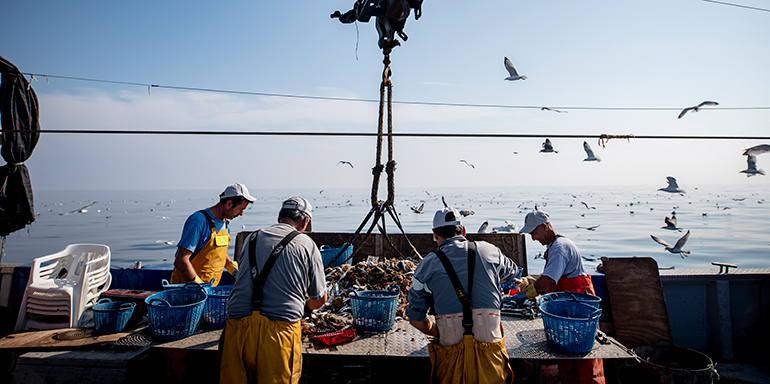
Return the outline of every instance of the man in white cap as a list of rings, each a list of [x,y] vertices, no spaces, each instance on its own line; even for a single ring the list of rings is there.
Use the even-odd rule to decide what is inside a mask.
[[[311,310],[321,307],[327,300],[326,284],[321,254],[313,240],[302,232],[310,231],[312,215],[312,205],[303,197],[293,197],[283,202],[278,218],[278,224],[253,233],[244,244],[240,259],[242,265],[227,306],[228,319],[220,339],[220,383],[299,383],[302,365],[301,330],[300,322],[306,306]]]
[[[525,294],[527,298],[533,298],[544,292],[583,292],[588,294],[595,295],[590,275],[586,273],[579,251],[573,242],[555,231],[546,212],[537,210],[526,214],[525,223],[520,232],[530,234],[532,240],[537,241],[546,247],[544,254],[546,264],[542,273],[539,277],[528,276],[516,281],[517,285]],[[605,383],[602,359],[574,359],[570,360],[559,360],[559,367],[562,383]]]
[[[227,187],[219,196],[219,201],[216,205],[196,212],[189,216],[184,225],[181,238],[177,244],[178,248],[176,253],[171,280],[171,284],[178,284],[194,281],[200,283],[207,283],[214,279],[213,285],[218,286],[224,269],[228,270],[234,277],[239,265],[227,255],[230,238],[228,225],[230,220],[242,215],[244,210],[257,199],[250,195],[245,185],[236,183]]]
[[[428,346],[432,367],[431,383],[452,383],[463,377],[465,382],[511,383],[513,378],[502,332],[500,313],[502,298],[499,282],[513,279],[519,272],[519,268],[494,245],[483,241],[470,242],[465,238],[466,230],[461,221],[461,214],[454,208],[448,207],[436,212],[433,221],[433,237],[439,247],[438,251],[429,254],[419,264],[413,275],[412,286],[409,291],[406,313],[411,324],[420,331],[437,339]],[[435,324],[426,313],[432,308],[435,313]]]

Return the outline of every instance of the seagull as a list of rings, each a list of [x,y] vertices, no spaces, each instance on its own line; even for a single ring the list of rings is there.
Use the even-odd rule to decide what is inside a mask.
[[[493,233],[504,232],[517,232],[517,228],[515,224],[511,221],[509,220],[505,220],[506,225],[498,227],[494,227],[492,230]]]
[[[542,149],[538,152],[547,153],[558,153],[558,151],[554,150],[551,142],[550,139],[547,138],[543,144],[542,145],[543,149]]]
[[[660,228],[662,229],[675,230],[682,232],[682,228],[677,227],[677,219],[674,212],[672,212],[672,216],[670,218],[665,216],[664,221],[666,224],[666,226]]]
[[[743,152],[743,155],[753,155],[755,156],[763,153],[767,153],[770,152],[770,144],[763,144],[748,148]]]
[[[585,202],[581,202],[581,204],[583,204],[586,208],[587,209],[597,209],[593,206],[590,206],[586,203]]]
[[[505,57],[504,61],[504,65],[510,76],[504,79],[505,80],[513,81],[521,79],[522,80],[526,80],[527,76],[518,74],[511,61],[506,57]]]
[[[551,111],[559,113],[568,113],[568,111],[563,111],[547,107],[542,107],[541,110],[546,111]]]
[[[585,229],[591,231],[595,231],[600,225],[600,224],[598,225],[591,226],[585,227],[583,227],[576,225],[576,228],[581,229]]]
[[[765,171],[762,169],[758,169],[756,166],[756,156],[754,155],[747,155],[747,169],[745,170],[740,171],[739,173],[745,173],[747,177],[755,176],[756,174],[765,175]]]
[[[469,163],[465,160],[461,159],[460,162],[462,162],[471,167],[474,169],[475,169],[475,166],[473,164]]]
[[[488,221],[486,221],[479,227],[478,232],[479,233],[486,233],[486,232],[488,225]]]
[[[75,213],[87,213],[89,208],[97,203],[96,200],[95,202],[75,210],[65,213],[60,213],[60,215],[67,215]]]
[[[459,213],[464,217],[465,217],[476,214],[475,213],[475,212],[471,210],[460,210]]]
[[[666,242],[652,235],[650,235],[653,240],[658,243],[664,246],[666,251],[671,253],[678,254],[684,259],[685,255],[690,253],[690,251],[681,250],[682,248],[688,240],[690,233],[689,229],[676,243],[674,246],[673,246]]]
[[[657,190],[672,193],[678,193],[682,195],[687,192],[680,188],[679,188],[678,184],[675,178],[671,176],[667,176],[668,186],[664,188],[660,188]]]
[[[352,168],[354,168],[353,164],[351,162],[347,161],[339,161],[337,164],[337,165],[342,164],[346,164],[350,166]]]
[[[587,154],[587,158],[582,161],[594,161],[601,162],[601,158],[595,156],[589,144],[585,141],[584,140],[583,147],[584,149]]]
[[[718,105],[718,103],[714,101],[704,101],[702,102],[696,106],[686,108],[681,111],[677,119],[681,119],[688,111],[698,112],[700,107],[707,106],[714,106]]]
[[[424,201],[419,207],[413,206],[415,207],[411,207],[411,210],[415,213],[421,214],[423,213],[424,203]]]
[[[429,197],[433,197],[428,191],[424,190],[424,191]]]

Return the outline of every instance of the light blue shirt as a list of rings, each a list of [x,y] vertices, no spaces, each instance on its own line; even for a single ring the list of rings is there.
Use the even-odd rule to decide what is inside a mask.
[[[561,277],[571,278],[585,275],[586,273],[579,251],[573,242],[565,237],[559,235],[546,249],[547,263],[541,274],[552,278],[556,284]]]
[[[406,314],[410,320],[421,321],[425,319],[428,308],[426,301],[426,295],[432,293],[434,297],[434,308],[438,315],[462,312],[462,306],[452,284],[443,265],[435,253],[429,253],[420,263],[415,271],[408,298],[409,303],[406,309]],[[473,308],[479,309],[486,308],[500,309],[502,301],[502,296],[499,284],[501,280],[509,280],[516,276],[520,268],[498,248],[492,244],[478,240],[477,245],[474,273],[473,287],[470,294]],[[463,288],[467,294],[468,286],[468,255],[467,250],[468,242],[464,236],[456,236],[442,242],[439,247],[446,255],[457,275]]]

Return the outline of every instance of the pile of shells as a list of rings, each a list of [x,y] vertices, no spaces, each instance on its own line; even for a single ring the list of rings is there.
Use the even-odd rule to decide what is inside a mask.
[[[313,336],[336,331],[351,327],[353,322],[349,296],[352,291],[385,290],[394,285],[400,287],[397,313],[397,318],[404,318],[404,309],[407,304],[407,298],[408,290],[411,286],[412,276],[417,265],[414,261],[407,260],[387,259],[381,261],[371,256],[369,261],[363,261],[351,266],[346,264],[326,269],[326,278],[329,295],[329,301],[322,307],[302,319],[302,329],[303,337]]]

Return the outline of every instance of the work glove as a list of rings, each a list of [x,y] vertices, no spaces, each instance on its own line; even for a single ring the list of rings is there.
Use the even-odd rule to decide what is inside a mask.
[[[196,283],[203,284],[204,282],[200,277],[196,275],[193,281]]]
[[[228,260],[225,265],[225,267],[230,274],[234,276],[235,276],[236,273],[238,269],[238,264],[236,261]]]
[[[538,296],[539,294],[536,290],[534,283],[527,288],[525,292],[524,292],[527,298],[534,298]]]
[[[514,281],[516,285],[520,291],[524,291],[536,281],[535,277],[529,276],[525,276],[524,278],[518,279],[514,278]]]

